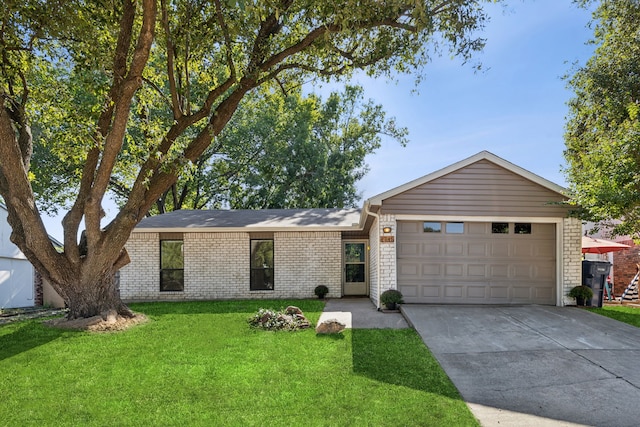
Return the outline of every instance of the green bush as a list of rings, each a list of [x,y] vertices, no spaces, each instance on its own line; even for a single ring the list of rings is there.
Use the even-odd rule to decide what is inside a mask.
[[[385,291],[381,295],[381,302],[386,306],[396,304],[400,304],[404,303],[402,294],[399,290],[390,289]]]
[[[581,299],[585,301],[591,299],[593,296],[593,292],[591,288],[587,286],[577,286],[573,288],[569,292],[568,296],[576,299]]]
[[[323,285],[318,285],[315,289],[314,291],[315,295],[322,299],[326,296],[325,295],[329,293],[329,290],[327,286]]]

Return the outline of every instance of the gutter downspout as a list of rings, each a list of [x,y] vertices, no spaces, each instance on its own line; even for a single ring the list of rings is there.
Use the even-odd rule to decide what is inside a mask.
[[[377,297],[376,306],[378,311],[381,309],[380,298],[381,283],[380,282],[380,246],[378,240],[377,245],[377,260],[376,265]],[[379,230],[380,227],[380,219],[379,214],[369,211],[369,202],[366,202],[364,206],[365,213],[374,217],[377,221],[377,226]]]

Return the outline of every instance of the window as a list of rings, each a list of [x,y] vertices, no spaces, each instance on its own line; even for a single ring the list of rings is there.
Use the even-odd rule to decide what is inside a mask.
[[[423,225],[423,231],[426,233],[440,233],[442,228],[440,222],[424,222]]]
[[[509,223],[503,222],[493,222],[491,228],[492,234],[508,234],[509,232]]]
[[[183,244],[183,240],[160,240],[161,273],[160,282],[160,291],[184,291],[184,271]]]
[[[531,234],[532,230],[531,223],[515,223],[514,232],[516,234]]]
[[[251,264],[250,273],[250,290],[274,290],[274,251],[273,239],[254,239],[250,241],[250,250],[251,248],[250,259]]]
[[[445,228],[447,234],[460,234],[464,233],[464,223],[460,222],[447,222]]]

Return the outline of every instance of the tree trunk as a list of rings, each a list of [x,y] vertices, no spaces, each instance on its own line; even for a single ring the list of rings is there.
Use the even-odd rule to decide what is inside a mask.
[[[69,310],[67,318],[72,319],[86,318],[105,314],[111,312],[115,312],[120,316],[130,318],[135,316],[131,310],[123,303],[120,297],[115,276],[111,271],[101,276],[83,280],[82,278],[71,283],[63,284],[62,285],[65,302]]]

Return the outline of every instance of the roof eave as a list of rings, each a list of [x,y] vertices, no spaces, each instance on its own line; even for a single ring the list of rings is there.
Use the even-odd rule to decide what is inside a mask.
[[[136,227],[131,233],[232,233],[273,232],[330,232],[357,231],[361,230],[358,223],[356,226],[318,226],[296,227],[272,227],[258,226],[236,227],[150,227],[144,228]]]

